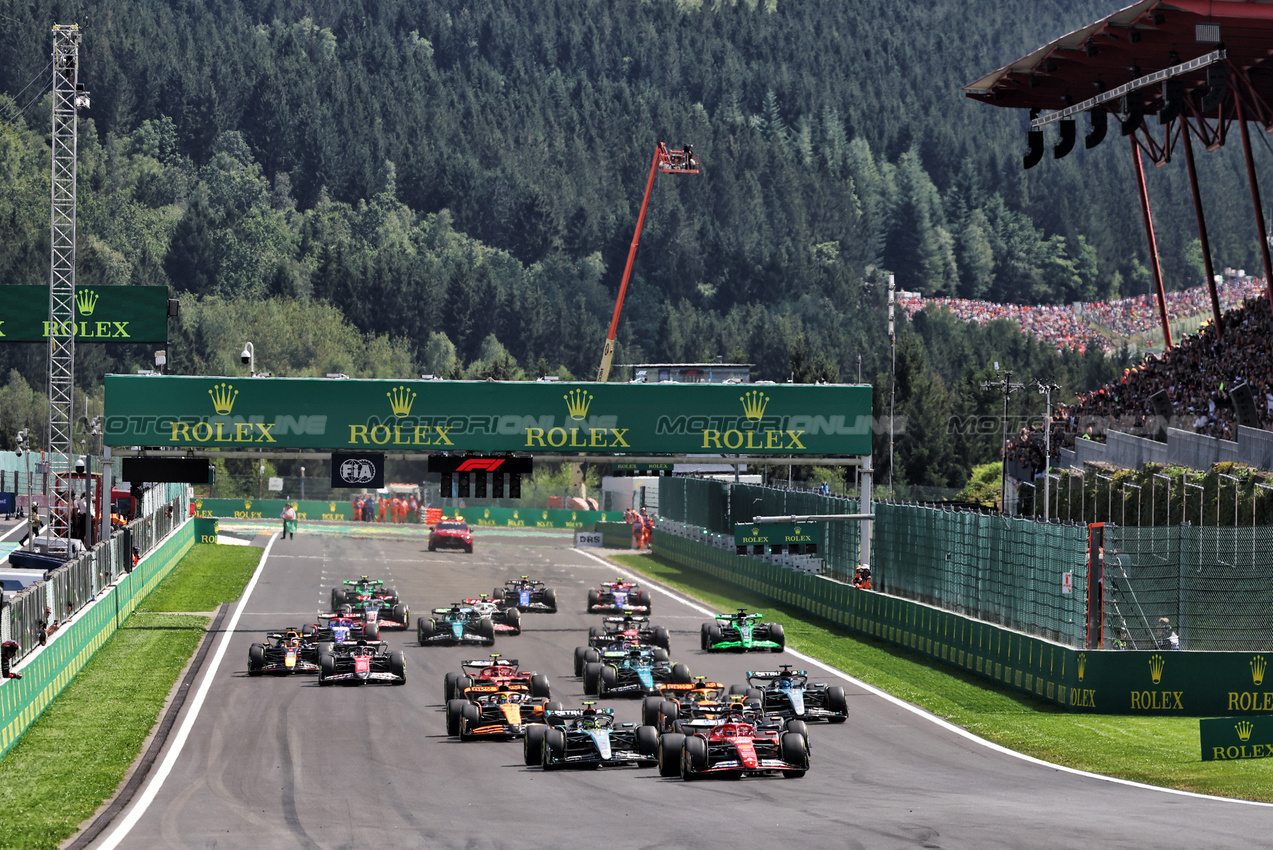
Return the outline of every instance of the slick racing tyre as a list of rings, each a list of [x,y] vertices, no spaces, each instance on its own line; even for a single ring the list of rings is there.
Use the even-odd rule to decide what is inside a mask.
[[[426,645],[427,641],[437,634],[435,621],[430,618],[420,617],[417,622],[417,631],[418,643],[421,645]]]
[[[545,732],[542,757],[542,765],[545,770],[553,770],[560,767],[566,756],[566,736],[564,731],[550,726]]]
[[[551,695],[549,677],[543,674],[535,674],[531,676],[530,687],[531,696],[537,699],[548,699]]]
[[[785,632],[782,624],[772,623],[769,626],[769,639],[778,645],[770,651],[774,652],[782,652],[785,648]]]
[[[524,764],[529,766],[542,765],[543,761],[543,750],[544,738],[549,727],[545,725],[532,724],[527,726],[523,742],[523,748]]]
[[[662,777],[675,777],[679,775],[680,769],[681,749],[686,736],[682,734],[673,732],[661,735],[659,739],[657,754],[659,774]]]
[[[797,770],[782,771],[784,778],[799,778],[804,776],[809,766],[809,755],[807,742],[804,736],[795,732],[787,732],[782,735],[780,743],[780,756],[784,761],[798,766]]]
[[[690,781],[698,779],[702,770],[706,769],[708,758],[708,748],[706,740],[696,735],[685,737],[681,750],[680,773],[683,780]]]
[[[260,675],[263,669],[265,662],[265,649],[263,644],[255,643],[250,646],[249,651],[248,671],[249,675],[254,676]]]
[[[832,686],[827,689],[827,703],[826,707],[831,711],[836,712],[834,716],[828,718],[829,723],[843,723],[847,721],[848,717],[848,709],[846,697],[843,687],[838,686]]]

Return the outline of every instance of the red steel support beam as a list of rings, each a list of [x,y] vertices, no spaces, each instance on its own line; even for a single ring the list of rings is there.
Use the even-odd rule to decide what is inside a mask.
[[[1190,138],[1191,132],[1186,118],[1181,117],[1181,132],[1191,190],[1193,199],[1203,257],[1205,279],[1210,295],[1215,325],[1218,332],[1223,330],[1222,315],[1215,278],[1208,232],[1201,200],[1194,157]]]
[[[1165,294],[1149,203],[1140,148],[1134,133],[1130,136],[1141,205],[1151,257],[1151,265],[1159,307],[1160,319],[1164,337],[1165,348],[1169,350],[1173,348],[1170,327],[1166,307]]]
[[[1243,102],[1240,91],[1234,92],[1237,109],[1237,115],[1254,211],[1258,229],[1258,234],[1265,276],[1267,294],[1271,305],[1273,305],[1273,264],[1270,259],[1266,225],[1262,210],[1262,204],[1252,156],[1249,132],[1246,123]]]

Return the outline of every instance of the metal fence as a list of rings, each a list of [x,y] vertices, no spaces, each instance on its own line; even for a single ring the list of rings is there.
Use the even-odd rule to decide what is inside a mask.
[[[95,598],[102,590],[132,569],[132,548],[139,548],[143,557],[188,517],[188,506],[185,484],[161,484],[148,489],[143,499],[144,515],[110,538],[46,574],[44,580],[28,586],[6,603],[0,621],[0,640],[16,640],[20,647],[18,660],[39,646],[40,632],[63,623]]]

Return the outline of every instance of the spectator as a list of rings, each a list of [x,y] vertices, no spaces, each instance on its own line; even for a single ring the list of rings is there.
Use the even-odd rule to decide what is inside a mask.
[[[7,679],[22,679],[21,675],[11,670],[11,664],[17,653],[19,648],[19,644],[11,639],[0,644],[0,678]]]

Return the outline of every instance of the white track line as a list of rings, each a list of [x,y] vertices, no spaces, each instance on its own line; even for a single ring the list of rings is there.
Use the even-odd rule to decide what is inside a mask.
[[[1137,782],[1090,772],[1052,763],[1012,750],[980,737],[925,710],[892,695],[824,662],[787,647],[785,652],[803,661],[833,674],[893,704],[970,741],[996,752],[1033,764],[1075,775],[1146,790],[1185,797],[1273,808],[1273,803],[1209,795]],[[575,551],[625,575],[657,587],[668,595],[705,615],[713,616],[717,613],[679,592],[647,576],[634,574],[616,563],[597,556],[586,550]]]
[[[187,714],[164,758],[135,805],[99,847],[99,850],[114,850],[141,818],[154,800],[181,753],[194,725],[236,628],[238,621],[263,570],[277,537],[277,532],[271,538],[265,548],[259,564],[243,592],[235,612],[225,627],[221,641]]]

